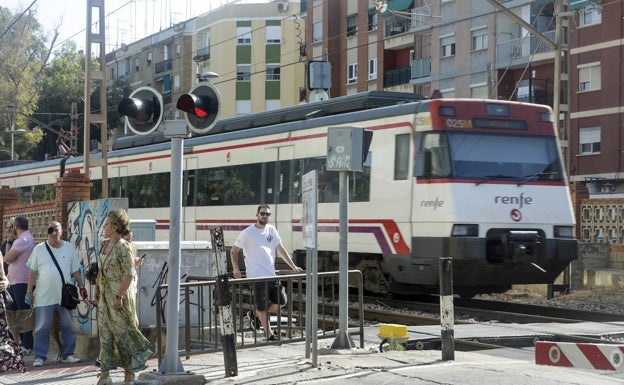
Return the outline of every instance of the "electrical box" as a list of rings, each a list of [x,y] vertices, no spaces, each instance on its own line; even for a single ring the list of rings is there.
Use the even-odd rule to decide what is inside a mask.
[[[359,127],[328,127],[327,154],[326,169],[329,171],[363,171],[363,166],[366,159],[372,138],[372,131],[366,131]]]

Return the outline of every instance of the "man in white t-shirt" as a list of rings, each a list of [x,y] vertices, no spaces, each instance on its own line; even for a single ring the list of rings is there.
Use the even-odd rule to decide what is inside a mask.
[[[243,230],[236,239],[231,249],[230,256],[232,262],[234,278],[241,278],[241,273],[238,262],[239,251],[243,250],[245,260],[246,274],[247,278],[276,277],[275,268],[276,250],[289,267],[295,272],[302,272],[301,268],[296,266],[287,250],[283,246],[277,229],[268,223],[271,212],[269,206],[264,204],[258,206],[256,215],[257,219],[256,223]],[[284,289],[279,280],[269,282],[257,282],[255,287],[256,305],[256,315],[265,331],[268,342],[277,340],[270,327],[268,319],[268,312],[275,312],[286,304],[286,297]]]
[[[62,352],[61,361],[67,363],[76,363],[82,361],[73,355],[76,343],[77,335],[74,329],[72,311],[60,305],[62,293],[62,282],[60,273],[53,261],[50,253],[52,253],[62,272],[65,283],[71,283],[72,276],[79,287],[83,300],[87,300],[88,296],[83,284],[80,271],[80,264],[72,244],[61,239],[62,227],[59,222],[53,221],[49,224],[47,241],[38,244],[34,249],[27,262],[29,273],[27,289],[25,302],[35,307],[34,347],[33,351],[35,356],[33,367],[41,367],[46,360],[49,346],[50,332],[54,314],[58,315],[62,341]],[[36,292],[33,296],[33,290],[36,285]]]

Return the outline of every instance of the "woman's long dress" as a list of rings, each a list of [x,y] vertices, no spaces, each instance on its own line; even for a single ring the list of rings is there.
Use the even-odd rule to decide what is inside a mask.
[[[0,294],[0,373],[4,372],[11,369],[16,369],[21,372],[25,372],[24,356],[16,342],[10,337],[9,328],[6,318],[6,308],[4,295]]]
[[[114,303],[124,276],[132,276],[134,272],[134,261],[131,249],[127,242],[122,239],[116,243],[108,253],[101,255],[99,268],[100,278],[98,283],[100,296],[98,306],[98,327],[101,349],[101,371],[107,371],[114,367],[129,368],[136,370],[145,369],[145,363],[153,354],[150,343],[139,330],[136,324],[136,306],[134,298],[125,298],[122,302],[122,308],[118,310],[114,308]]]

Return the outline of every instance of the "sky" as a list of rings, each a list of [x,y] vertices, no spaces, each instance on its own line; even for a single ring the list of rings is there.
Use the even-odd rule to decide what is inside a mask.
[[[106,28],[106,53],[118,48],[124,43],[128,44],[174,24],[208,12],[228,3],[247,3],[267,2],[260,0],[133,0],[104,0],[104,9]],[[70,39],[76,41],[78,49],[85,49],[85,39],[87,0],[2,0],[2,6],[9,9],[14,13],[20,13],[34,3],[31,9],[37,9],[36,18],[42,25],[49,38],[47,43],[50,43],[55,28],[58,27],[59,36],[54,46],[57,50],[63,42]],[[99,17],[94,13],[91,19],[95,20]]]

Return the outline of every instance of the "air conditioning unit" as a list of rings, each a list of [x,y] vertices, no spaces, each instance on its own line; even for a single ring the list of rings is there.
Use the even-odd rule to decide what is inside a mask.
[[[277,4],[277,10],[280,12],[284,12],[288,10],[288,2],[280,2],[278,3]]]

